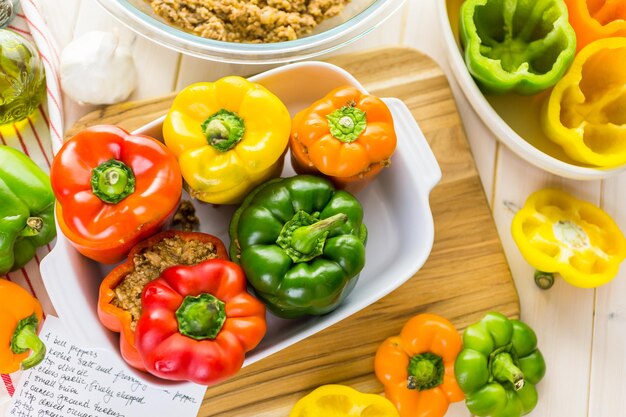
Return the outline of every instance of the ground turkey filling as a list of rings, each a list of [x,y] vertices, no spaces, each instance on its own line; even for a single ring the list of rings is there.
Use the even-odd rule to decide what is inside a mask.
[[[133,331],[141,314],[141,295],[144,287],[151,281],[159,277],[162,271],[169,267],[176,265],[194,265],[208,259],[216,258],[216,247],[211,243],[207,243],[194,240],[186,241],[176,235],[172,238],[167,238],[146,249],[134,257],[134,270],[123,278],[119,285],[115,289],[116,297],[112,300],[112,304],[131,313],[132,319],[131,327]]]
[[[349,0],[147,0],[156,13],[178,27],[203,37],[222,41],[252,43],[269,43],[293,40],[310,33],[321,22],[340,13]]]

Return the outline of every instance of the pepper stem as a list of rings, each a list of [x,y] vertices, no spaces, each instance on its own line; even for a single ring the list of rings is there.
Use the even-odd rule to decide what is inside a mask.
[[[351,102],[347,105],[334,111],[326,116],[329,124],[329,129],[332,136],[342,142],[347,143],[355,141],[367,127],[366,112],[355,107],[357,103]]]
[[[411,357],[407,370],[408,374],[407,387],[408,389],[421,391],[431,389],[438,386],[443,382],[444,370],[443,360],[440,356],[429,352],[425,352]]]
[[[35,314],[33,314],[19,321],[10,343],[11,350],[15,354],[20,354],[31,350],[32,352],[21,364],[21,369],[26,370],[38,365],[44,358],[46,351],[45,345],[37,335],[38,320]]]
[[[215,339],[221,330],[226,320],[225,304],[220,300],[208,293],[203,293],[197,296],[186,296],[176,312],[176,316],[178,321],[179,332],[184,335],[197,340],[211,339]]]
[[[294,231],[292,235],[292,247],[300,252],[304,254],[308,254],[315,250],[318,240],[325,234],[336,227],[345,224],[348,219],[347,214],[339,213],[308,226],[301,226]]]
[[[93,194],[100,198],[103,202],[111,204],[117,204],[135,191],[135,177],[130,167],[120,161],[112,159],[99,165],[99,166],[92,170],[91,183]]]
[[[30,237],[38,235],[41,231],[43,229],[44,223],[43,219],[40,217],[32,216],[27,219],[25,227],[20,231],[19,235],[22,237]]]
[[[232,148],[243,138],[245,131],[245,126],[244,121],[240,116],[233,112],[222,109],[207,118],[201,125],[202,130],[209,144],[219,151],[226,152]]]
[[[552,273],[536,270],[534,274],[534,280],[536,284],[540,289],[545,290],[550,289],[554,285],[555,279],[554,274]]]
[[[298,211],[283,227],[276,242],[280,247],[284,249],[294,262],[306,262],[322,254],[324,245],[329,232],[333,229],[344,224],[348,221],[348,216],[342,212],[322,220],[318,220],[317,215],[311,215],[303,211]]]
[[[517,391],[523,388],[525,382],[523,373],[514,363],[510,353],[506,352],[500,352],[493,357],[492,368],[492,374],[495,380],[502,382],[508,381],[512,383],[515,390]]]

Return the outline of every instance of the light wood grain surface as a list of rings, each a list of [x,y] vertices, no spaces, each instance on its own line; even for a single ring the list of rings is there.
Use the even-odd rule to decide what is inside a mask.
[[[532,268],[523,260],[511,238],[509,230],[513,214],[510,207],[521,206],[530,192],[548,186],[563,188],[580,197],[600,205],[616,220],[622,230],[626,230],[626,174],[605,181],[583,182],[567,180],[546,173],[520,159],[497,141],[467,102],[451,75],[436,13],[436,0],[408,0],[403,9],[365,37],[339,52],[353,51],[400,44],[419,49],[434,58],[448,76],[480,177],[488,199],[513,277],[519,292],[523,319],[536,329],[548,366],[547,375],[539,386],[540,402],[531,417],[614,417],[626,415],[626,333],[626,270],[623,266],[614,282],[595,290],[582,290],[559,282],[548,292],[539,292],[532,282]],[[44,0],[43,5],[48,21],[61,46],[91,29],[117,30],[128,41],[134,40],[135,59],[141,75],[140,84],[132,98],[141,99],[164,95],[194,81],[215,79],[224,74],[246,75],[257,72],[260,68],[204,62],[169,51],[143,38],[135,38],[133,34],[110,17],[92,0]],[[93,109],[65,101],[68,127],[82,115]],[[452,407],[447,416],[467,416],[462,407]]]

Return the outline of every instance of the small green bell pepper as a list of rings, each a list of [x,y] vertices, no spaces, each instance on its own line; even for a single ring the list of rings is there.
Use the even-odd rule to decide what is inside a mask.
[[[489,93],[503,93],[513,91],[522,94],[534,94],[555,85],[564,74],[572,62],[576,51],[576,35],[568,20],[568,12],[564,0],[466,0],[461,7],[460,20],[460,36],[464,49],[466,66],[481,88]]]
[[[526,414],[533,410],[537,403],[538,397],[535,386],[544,376],[546,367],[542,354],[537,348],[537,338],[533,330],[526,324],[518,320],[510,320],[500,313],[490,312],[479,322],[469,326],[465,331],[463,337],[464,348],[457,357],[455,364],[455,376],[460,387],[466,395],[466,404],[470,412],[475,416],[508,417],[518,417]]]
[[[363,209],[357,199],[347,192],[336,190],[330,182],[318,177],[302,175],[288,178],[280,178],[264,183],[251,192],[233,216],[230,226],[231,245],[230,250],[231,259],[240,264],[257,295],[274,314],[286,318],[325,314],[335,309],[352,290],[365,263],[365,247],[367,230],[363,222]]]
[[[45,245],[55,237],[56,233],[54,218],[54,195],[51,188],[49,177],[26,155],[10,147],[0,145],[0,276],[20,268],[33,258],[38,247]]]

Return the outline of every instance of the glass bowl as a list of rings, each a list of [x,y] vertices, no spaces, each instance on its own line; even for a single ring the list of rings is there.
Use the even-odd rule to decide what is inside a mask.
[[[341,13],[320,23],[311,34],[296,40],[274,43],[253,44],[218,41],[201,37],[184,31],[169,24],[166,20],[155,14],[146,0],[97,0],[104,8],[120,21],[134,31],[159,44],[182,53],[220,62],[266,64],[288,62],[306,59],[326,53],[342,47],[366,34],[384,21],[403,4],[405,0],[353,0],[347,4]]]

